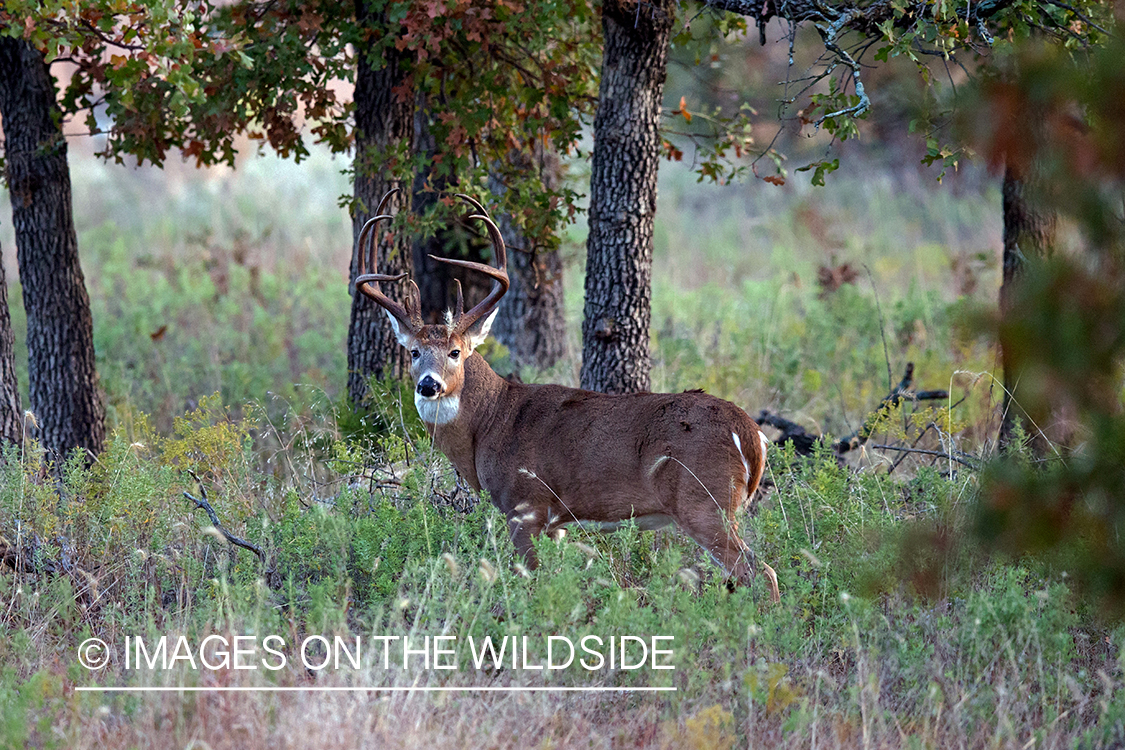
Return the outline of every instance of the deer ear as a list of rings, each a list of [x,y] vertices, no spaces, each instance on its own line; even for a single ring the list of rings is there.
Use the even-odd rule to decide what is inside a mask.
[[[383,308],[389,320],[394,333],[398,342],[404,347],[409,347],[410,341],[412,337],[403,331],[403,326],[399,320],[387,309]]]
[[[499,307],[472,325],[466,332],[466,336],[471,350],[475,350],[487,338],[488,334],[498,312]]]

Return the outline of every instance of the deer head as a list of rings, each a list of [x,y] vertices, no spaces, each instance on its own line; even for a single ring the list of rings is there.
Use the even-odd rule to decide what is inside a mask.
[[[492,242],[497,268],[471,261],[430,256],[434,260],[484,273],[497,282],[484,300],[466,312],[460,282],[456,280],[456,307],[444,324],[424,324],[421,315],[419,289],[413,281],[405,304],[399,304],[380,291],[378,283],[404,280],[407,274],[387,275],[376,273],[377,239],[376,230],[380,222],[394,218],[383,212],[391,197],[399,191],[396,187],[384,196],[375,215],[364,225],[359,238],[359,274],[355,280],[356,288],[377,303],[387,314],[398,341],[411,354],[411,372],[415,385],[415,403],[424,421],[434,424],[444,424],[456,417],[459,412],[465,361],[487,336],[497,311],[498,303],[510,286],[506,265],[506,249],[499,229],[479,202],[465,194],[456,195],[478,212],[467,217],[484,223]]]

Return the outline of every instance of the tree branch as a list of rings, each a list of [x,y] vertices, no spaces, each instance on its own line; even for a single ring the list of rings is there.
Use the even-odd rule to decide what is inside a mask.
[[[715,10],[730,12],[755,19],[761,25],[775,17],[795,23],[813,22],[835,26],[837,35],[847,30],[860,32],[867,36],[882,36],[879,26],[890,20],[894,28],[903,29],[913,26],[920,20],[932,19],[936,4],[919,0],[911,3],[897,13],[893,4],[887,0],[879,0],[867,5],[849,1],[830,4],[815,0],[699,0],[706,6]],[[954,10],[958,19],[967,21],[972,25],[982,23],[1008,7],[1015,5],[1015,0],[984,0],[967,4]],[[1047,0],[1050,4],[1066,7],[1057,0]]]
[[[894,408],[902,400],[914,401],[947,399],[949,395],[947,391],[942,390],[909,392],[913,381],[914,367],[913,362],[907,362],[903,377],[888,395],[884,397],[878,406],[856,431],[838,441],[835,445],[837,453],[842,454],[859,447],[867,441],[879,420],[888,410]]]
[[[907,454],[912,453],[929,455],[952,460],[975,470],[980,468],[978,463],[945,452],[901,446],[878,444],[871,444],[873,448],[884,450],[894,450]]]
[[[208,515],[214,528],[232,545],[251,551],[257,555],[263,567],[268,567],[266,555],[259,547],[230,533],[221,523],[217,514],[207,499],[205,486],[193,472],[189,472],[198,484],[202,498],[197,498],[186,491],[182,493],[184,497],[194,502],[197,509],[203,509]],[[273,569],[266,569],[266,575],[273,574]]]

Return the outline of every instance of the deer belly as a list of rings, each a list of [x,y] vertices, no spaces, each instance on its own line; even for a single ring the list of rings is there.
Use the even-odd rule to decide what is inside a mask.
[[[558,526],[576,526],[581,528],[609,532],[617,530],[630,521],[635,522],[638,528],[645,531],[661,529],[673,524],[673,517],[664,514],[654,513],[653,514],[641,515],[618,521],[601,521],[581,520],[562,523]]]

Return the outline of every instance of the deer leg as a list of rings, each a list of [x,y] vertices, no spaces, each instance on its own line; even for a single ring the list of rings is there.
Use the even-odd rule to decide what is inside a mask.
[[[732,579],[743,585],[750,585],[754,576],[754,567],[757,561],[754,554],[742,540],[736,525],[717,509],[713,512],[701,514],[691,519],[677,520],[678,524],[690,537],[711,554],[716,561]],[[776,602],[780,601],[776,575],[772,568],[764,563],[759,563],[767,578],[771,601]]]
[[[546,520],[539,518],[540,514],[533,510],[528,510],[526,504],[521,504],[507,514],[510,535],[513,545],[518,553],[523,557],[525,564],[530,571],[536,569],[538,563],[532,538],[542,532],[546,524]]]
[[[753,573],[747,557],[752,559],[753,555],[742,541],[737,532],[737,528],[716,508],[709,512],[700,513],[690,518],[677,519],[678,524],[690,537],[711,554],[714,559],[729,575],[740,583],[746,585],[750,584]]]

